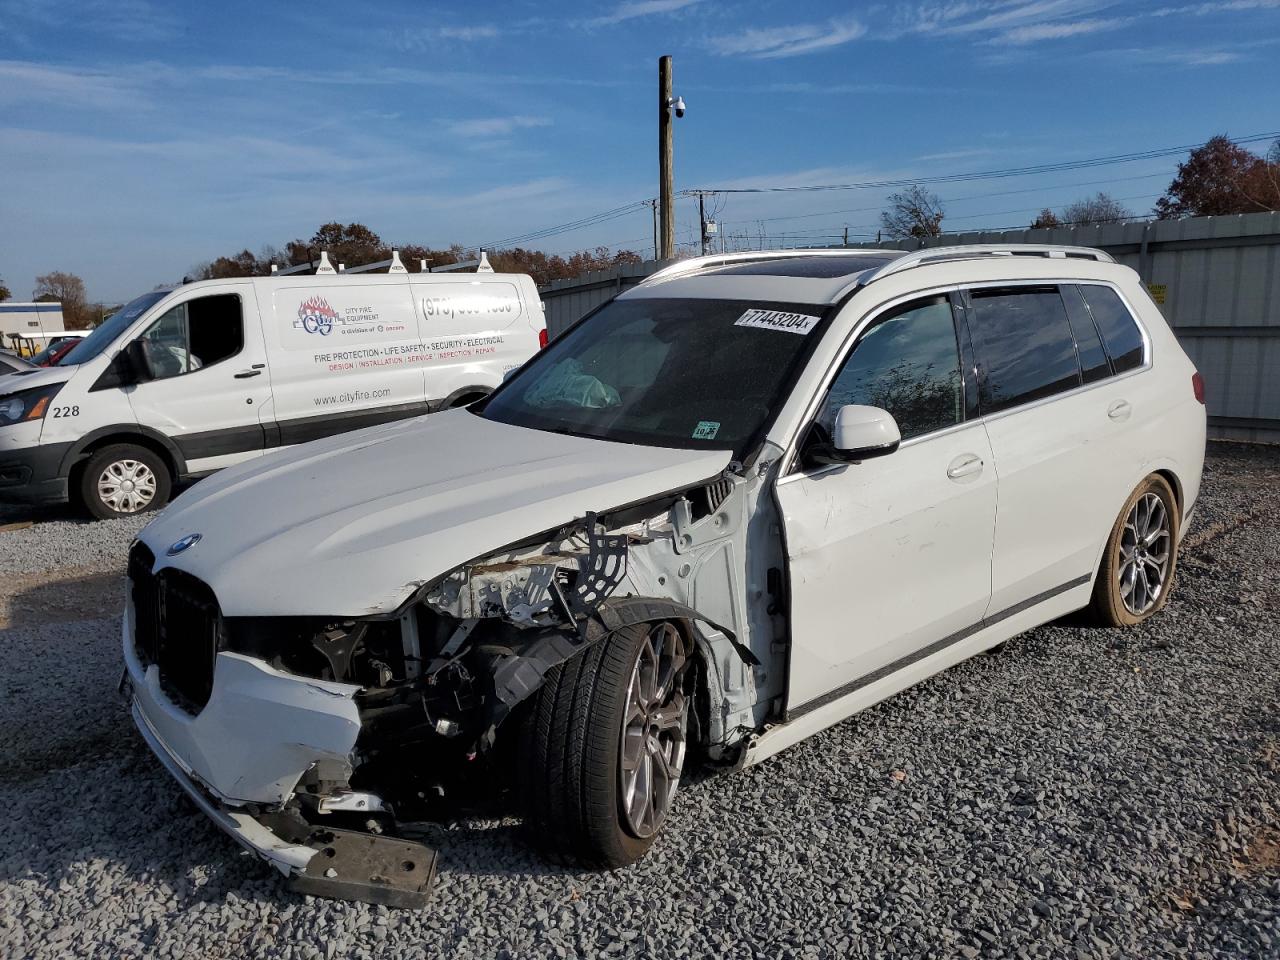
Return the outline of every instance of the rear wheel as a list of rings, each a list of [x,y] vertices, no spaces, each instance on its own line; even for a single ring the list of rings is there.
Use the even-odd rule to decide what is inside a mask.
[[[1111,531],[1095,585],[1091,610],[1096,620],[1106,626],[1130,626],[1141,622],[1162,608],[1169,598],[1176,570],[1179,517],[1176,498],[1167,481],[1158,475],[1152,475],[1142,482],[1126,502]]]
[[[157,509],[168,502],[172,481],[168,468],[161,458],[149,449],[131,444],[114,444],[103,448],[92,455],[80,475],[79,495],[86,508],[95,518],[108,519],[134,515]]]
[[[623,867],[644,855],[664,823],[677,790],[685,759],[688,703],[684,687],[691,652],[684,634],[671,622],[637,624],[618,631],[548,673],[524,726],[521,754],[521,794],[527,828],[534,841],[555,858],[587,866]]]

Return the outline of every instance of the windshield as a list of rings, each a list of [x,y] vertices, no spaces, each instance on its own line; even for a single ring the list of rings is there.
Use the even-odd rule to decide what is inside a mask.
[[[733,450],[740,460],[765,430],[800,364],[818,336],[822,306],[699,299],[637,299],[612,302],[548,346],[487,400],[480,411],[488,419],[536,429],[656,446]]]
[[[128,303],[102,323],[57,362],[56,366],[67,366],[80,364],[91,360],[100,354],[112,343],[148,308],[170,293],[170,290],[157,290],[141,295]]]

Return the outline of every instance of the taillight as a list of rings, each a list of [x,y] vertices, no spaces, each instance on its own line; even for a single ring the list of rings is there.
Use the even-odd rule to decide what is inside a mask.
[[[1205,387],[1202,375],[1197,370],[1192,377],[1192,385],[1195,398],[1200,404],[1205,404]]]
[[[539,340],[539,349],[545,348],[548,344],[548,332],[546,328],[542,328],[539,332],[538,336]]]

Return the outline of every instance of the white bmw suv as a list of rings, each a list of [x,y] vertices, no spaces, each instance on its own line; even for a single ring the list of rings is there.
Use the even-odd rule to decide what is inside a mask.
[[[1133,272],[1094,250],[1054,247],[959,247],[922,250],[769,252],[692,259],[665,269],[584,319],[471,407],[325,439],[226,470],[181,497],[144,530],[130,555],[124,682],[140,732],[166,766],[214,821],[309,892],[394,904],[422,904],[434,872],[435,852],[407,838],[405,824],[505,793],[524,815],[531,837],[557,857],[595,866],[621,866],[644,855],[671,809],[688,755],[721,765],[752,764],[910,685],[1034,626],[1087,606],[1104,625],[1127,627],[1159,612],[1173,587],[1177,548],[1200,489],[1206,423],[1201,380]]]

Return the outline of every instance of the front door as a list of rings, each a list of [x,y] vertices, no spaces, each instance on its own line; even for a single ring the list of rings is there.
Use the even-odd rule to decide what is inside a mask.
[[[996,498],[996,475],[984,424],[970,417],[956,331],[963,331],[947,297],[938,295],[889,309],[862,333],[828,390],[812,433],[829,431],[840,406],[853,403],[885,408],[897,419],[904,441],[895,453],[858,463],[807,468],[803,462],[775,486],[783,521],[789,566],[791,638],[788,710],[825,702],[918,659],[926,649],[980,623],[988,603]]]
[[[125,389],[138,422],[169,437],[179,448],[190,472],[214,469],[263,453],[265,436],[261,416],[270,414],[271,387],[256,299],[251,284],[200,289],[200,295],[176,304],[154,321],[141,336],[155,378]]]

